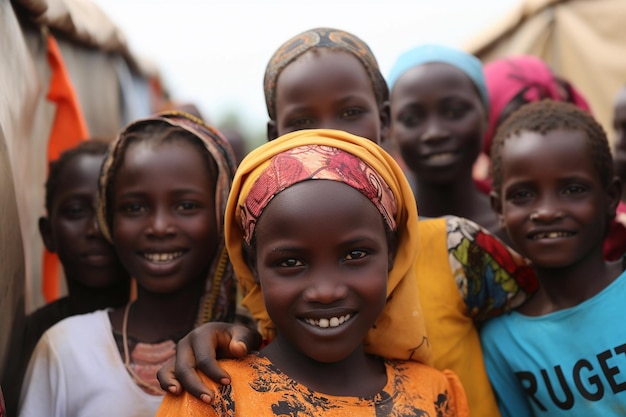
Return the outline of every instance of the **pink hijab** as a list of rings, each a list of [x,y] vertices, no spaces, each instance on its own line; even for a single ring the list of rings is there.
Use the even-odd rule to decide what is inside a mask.
[[[492,141],[501,115],[506,106],[520,94],[524,102],[532,102],[547,98],[559,101],[567,101],[586,111],[590,111],[590,107],[582,95],[572,87],[570,83],[555,76],[547,64],[537,57],[528,55],[519,55],[496,60],[484,66],[484,73],[486,80],[490,104],[489,125],[483,143],[483,152],[490,155]]]

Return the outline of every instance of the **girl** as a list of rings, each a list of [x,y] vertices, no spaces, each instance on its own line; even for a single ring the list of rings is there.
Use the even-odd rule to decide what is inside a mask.
[[[174,356],[176,341],[196,325],[212,320],[233,321],[235,306],[234,280],[222,242],[222,215],[235,166],[231,149],[223,137],[194,117],[183,113],[165,113],[132,123],[120,133],[103,164],[100,180],[98,219],[102,234],[113,243],[123,264],[137,281],[137,297],[135,301],[113,310],[103,310],[67,319],[47,331],[36,347],[25,381],[20,416],[100,416],[103,412],[123,416],[154,415],[163,395],[156,380],[156,370]]]
[[[188,395],[181,397],[167,396],[157,416],[216,415],[270,416],[299,414],[337,416],[380,415],[430,415],[451,416],[468,415],[462,388],[455,376],[413,361],[387,361],[366,353],[375,339],[395,337],[405,339],[404,359],[428,359],[413,273],[413,260],[416,254],[417,236],[412,232],[417,213],[411,190],[402,172],[390,156],[370,141],[338,131],[308,130],[284,136],[255,150],[242,164],[236,176],[226,212],[226,236],[228,250],[245,293],[244,303],[259,320],[264,334],[273,341],[257,353],[223,364],[235,377],[231,385],[222,389],[212,407]]]
[[[478,190],[473,184],[472,173],[474,164],[481,151],[482,139],[486,129],[489,103],[481,62],[475,57],[459,50],[443,46],[427,44],[411,49],[400,56],[391,71],[389,78],[391,93],[391,138],[397,145],[416,182],[416,197],[422,216],[437,217],[450,214],[468,218],[493,232],[501,232],[495,215],[491,209],[488,196]]]
[[[624,307],[626,296],[626,276],[620,263],[608,263],[602,257],[602,243],[620,198],[622,185],[614,175],[610,149],[603,128],[587,113],[568,103],[542,101],[526,105],[510,117],[498,131],[492,151],[493,169],[493,203],[511,238],[531,261],[540,283],[539,289],[519,310],[492,320],[485,325],[482,336],[486,365],[504,416],[623,416],[626,410],[626,394],[623,380],[626,373]]]
[[[110,307],[119,307],[128,302],[130,290],[130,277],[121,264],[112,246],[102,235],[96,225],[96,199],[100,167],[108,147],[108,142],[91,138],[62,153],[58,159],[50,164],[48,177],[45,186],[45,206],[47,214],[39,219],[39,230],[46,249],[57,254],[64,271],[67,295],[35,311],[27,317],[20,343],[13,344],[4,378],[7,409],[13,415],[17,415],[17,407],[21,385],[30,357],[39,339],[46,330],[65,318]]]
[[[411,231],[419,237],[419,248],[414,265],[420,300],[423,307],[426,330],[433,357],[433,364],[438,370],[451,369],[458,375],[465,388],[472,414],[479,416],[498,416],[498,411],[484,367],[481,348],[475,322],[502,311],[523,301],[526,291],[533,291],[534,279],[523,258],[472,222],[458,217],[449,216],[444,218],[420,220]],[[351,133],[364,132],[366,138],[378,143],[384,138],[388,91],[375,60],[363,42],[353,35],[334,29],[323,28],[310,30],[294,37],[282,46],[271,60],[266,73],[276,76],[266,76],[266,92],[271,121],[289,120],[287,111],[292,108],[311,109],[303,123],[296,123],[296,129],[306,129],[309,121],[316,127],[338,127]],[[174,393],[180,392],[180,385],[176,378],[195,396],[211,402],[211,391],[202,384],[195,371],[197,356],[200,368],[213,380],[228,384],[232,379],[214,362],[215,354],[241,356],[248,348],[258,348],[260,338],[244,328],[231,325],[212,324],[197,329],[178,343],[175,368],[171,365],[159,373],[162,387]],[[377,353],[389,359],[406,359],[405,350],[400,341],[406,330],[400,329],[391,336],[372,345]],[[319,78],[322,68],[316,65],[318,57],[323,57],[327,64],[339,64],[335,70],[326,72],[323,84]],[[299,76],[288,89],[283,78],[293,66],[297,67]],[[274,62],[285,62],[280,71],[271,70]],[[284,95],[284,100],[275,107],[271,98]],[[358,97],[360,105],[344,106]],[[306,94],[300,96],[294,93],[310,88]],[[343,85],[352,86],[345,90],[338,88]],[[326,92],[322,95],[316,95],[317,90]],[[347,68],[351,69],[347,75],[342,72]],[[299,65],[300,59],[309,64]],[[337,90],[327,88],[331,83]]]

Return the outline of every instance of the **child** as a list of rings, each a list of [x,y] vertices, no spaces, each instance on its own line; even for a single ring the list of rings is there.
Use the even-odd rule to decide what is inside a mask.
[[[444,218],[420,220],[415,226],[420,248],[415,259],[415,273],[434,365],[438,370],[451,369],[458,375],[465,389],[472,415],[497,417],[498,411],[482,360],[482,352],[474,321],[496,314],[524,300],[524,292],[533,290],[534,278],[524,259],[473,222],[449,215]],[[266,83],[266,97],[282,96],[283,76],[303,58],[320,55],[333,64],[335,57],[361,64],[350,70],[355,78],[367,77],[364,83],[354,84],[337,97],[332,89],[319,96],[315,92],[326,87],[317,78],[321,70],[313,61],[301,66],[299,81],[293,85],[294,92],[311,86],[312,91],[302,96],[285,94],[284,102],[274,108],[272,99],[268,99],[268,112],[272,120],[286,120],[287,111],[297,103],[299,108],[316,110],[322,116],[305,119],[316,121],[315,127],[331,128],[341,121],[341,127],[350,133],[365,132],[367,139],[380,143],[383,136],[386,104],[388,100],[388,91],[373,56],[356,57],[369,51],[361,40],[350,34],[334,29],[321,28],[308,31],[296,36],[280,48],[269,62],[289,62],[273,82]],[[214,324],[201,327],[179,342],[175,378],[172,365],[160,372],[161,387],[175,393],[181,392],[178,380],[193,394],[210,403],[212,394],[197,377],[195,357],[199,358],[198,366],[213,380],[228,383],[232,379],[212,360],[217,355],[242,355],[248,347],[254,349],[258,344],[249,330],[232,326]],[[401,330],[388,338],[372,345],[375,353],[390,359],[406,359],[394,352],[408,348],[399,343],[405,331]],[[340,118],[342,114],[353,114],[350,107],[341,107],[343,101],[349,102],[352,97],[359,97],[369,105],[357,106],[356,117]],[[351,82],[340,70],[327,73],[326,84],[341,85],[334,77],[343,79],[346,86]],[[329,109],[344,109],[334,117],[324,112]],[[324,37],[335,41],[318,44],[311,41]],[[323,103],[332,98],[327,108]],[[266,73],[275,74],[269,67]],[[362,131],[363,124],[370,127]]]
[[[111,414],[123,416],[154,415],[163,395],[156,380],[156,370],[174,356],[176,341],[196,325],[211,320],[232,322],[235,308],[235,283],[222,240],[222,216],[235,165],[231,149],[222,136],[192,116],[176,112],[162,114],[132,123],[119,134],[104,162],[100,179],[98,219],[100,229],[105,237],[112,241],[121,261],[137,282],[137,300],[112,310],[103,310],[66,319],[46,332],[35,349],[24,384],[20,416],[81,416]]]
[[[609,145],[603,129],[590,114],[568,103],[543,101],[526,105],[512,115],[498,131],[492,148],[493,172],[493,204],[512,239],[531,261],[540,283],[539,290],[517,311],[489,321],[481,331],[487,369],[497,395],[503,416],[623,416],[626,412],[625,374],[626,330],[624,323],[626,292],[626,274],[619,263],[609,263],[603,260],[602,243],[619,200],[622,185],[614,175]]]
[[[285,42],[271,57],[265,71],[264,86],[266,105],[269,117],[268,126],[268,141],[290,132],[305,129],[321,128],[343,130],[379,143],[384,141],[389,125],[389,92],[376,60],[368,45],[353,34],[330,28],[317,28],[302,33]]]
[[[481,151],[482,139],[486,129],[489,101],[481,62],[475,57],[460,50],[438,45],[425,44],[412,49],[402,54],[393,67],[388,80],[391,91],[391,139],[396,142],[404,160],[414,175],[416,183],[416,197],[421,215],[427,217],[438,217],[451,214],[471,219],[494,233],[500,232],[498,221],[490,206],[489,197],[475,188],[472,177],[473,165]]]
[[[373,338],[393,336],[386,331],[401,328],[415,350],[405,352],[406,360],[426,347],[413,274],[417,237],[411,232],[417,213],[411,190],[401,170],[389,155],[370,141],[338,131],[308,130],[284,136],[259,148],[246,158],[237,173],[227,208],[225,224],[227,246],[248,305],[257,313],[266,310],[262,326],[273,334],[272,342],[259,352],[223,364],[235,377],[231,385],[223,388],[212,407],[186,394],[182,397],[167,396],[157,416],[214,415],[268,416],[297,414],[338,416],[379,415],[432,415],[449,416],[468,415],[462,388],[454,375],[411,361],[387,361],[366,353]]]
[[[21,384],[30,356],[42,334],[56,323],[68,317],[98,310],[108,307],[118,307],[128,302],[130,289],[130,277],[119,261],[112,246],[104,238],[96,225],[96,197],[100,167],[109,144],[103,140],[90,139],[61,154],[58,160],[51,162],[45,188],[45,206],[47,214],[39,219],[39,230],[45,246],[49,251],[57,253],[66,279],[67,295],[31,313],[26,320],[21,341],[10,353],[4,383],[8,411],[13,415],[17,415],[17,406]]]

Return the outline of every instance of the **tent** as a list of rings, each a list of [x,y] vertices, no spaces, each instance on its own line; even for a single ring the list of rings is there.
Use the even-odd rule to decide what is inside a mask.
[[[551,66],[555,73],[567,79],[575,85],[587,99],[597,120],[602,124],[610,137],[612,136],[612,108],[614,99],[619,89],[626,84],[626,2],[622,0],[521,0],[519,5],[507,15],[465,43],[465,50],[476,55],[485,63],[508,55],[529,54],[540,57]]]

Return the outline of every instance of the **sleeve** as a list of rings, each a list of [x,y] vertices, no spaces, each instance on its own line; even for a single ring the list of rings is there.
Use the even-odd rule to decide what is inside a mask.
[[[32,355],[24,379],[20,398],[19,417],[38,417],[42,416],[55,417],[67,417],[67,397],[66,386],[68,382],[63,367],[63,361],[55,350],[49,333],[47,331],[38,342]]]
[[[469,407],[465,392],[460,380],[454,372],[449,370],[444,370],[443,372],[448,382],[450,388],[449,397],[452,401],[451,408],[455,417],[469,417]]]
[[[508,362],[506,355],[502,354],[507,350],[505,339],[507,336],[502,334],[501,327],[497,321],[501,319],[496,318],[488,322],[481,331],[481,342],[483,349],[484,361],[488,376],[494,391],[502,417],[531,417],[534,415],[532,409],[524,391]]]
[[[477,321],[482,321],[487,318],[497,316],[522,304],[537,289],[538,284],[536,277],[527,260],[485,229],[470,220],[452,216],[446,216],[448,253],[455,280],[467,307],[468,315]]]
[[[224,393],[217,384],[212,381],[202,373],[198,372],[204,384],[211,389],[215,396],[212,404],[209,405],[198,399],[186,391],[177,396],[167,393],[164,397],[155,417],[176,417],[215,416],[228,416],[230,415],[220,410],[224,409],[223,405],[225,401],[224,397]]]

